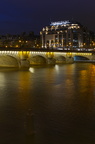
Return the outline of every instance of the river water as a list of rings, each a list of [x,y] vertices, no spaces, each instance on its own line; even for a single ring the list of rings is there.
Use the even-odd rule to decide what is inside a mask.
[[[4,68],[0,68],[0,144],[95,144],[95,65],[90,63],[76,63],[74,64],[70,64],[58,65],[46,67],[32,67],[29,69],[24,70]]]

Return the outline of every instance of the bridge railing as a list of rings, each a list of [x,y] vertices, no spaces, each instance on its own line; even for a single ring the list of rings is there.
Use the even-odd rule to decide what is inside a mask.
[[[67,49],[69,48],[64,49],[60,49],[48,48],[25,48],[21,47],[21,48],[10,47],[4,48],[6,47],[0,47],[0,51],[33,51],[46,52],[78,52],[83,53],[84,52],[89,53],[90,52],[95,53],[95,50],[93,49],[84,49],[86,50],[82,49],[84,50],[80,49]]]

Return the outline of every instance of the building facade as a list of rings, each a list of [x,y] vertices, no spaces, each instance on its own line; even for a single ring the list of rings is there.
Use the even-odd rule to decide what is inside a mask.
[[[67,20],[69,21],[63,21],[53,22],[49,25],[51,26],[45,26],[47,27],[43,28],[41,32],[40,32],[42,44],[42,48],[53,48],[55,49],[60,48],[64,49],[67,48],[71,49],[82,48],[90,48],[95,47],[95,36],[93,32],[91,32],[85,27],[79,23],[78,22],[74,22]]]
[[[18,48],[22,47],[29,48],[40,48],[41,47],[40,36],[41,35],[35,35],[33,31],[32,31],[28,33],[24,32],[20,34],[15,35],[9,34],[4,35],[0,35],[0,47],[2,48],[6,47],[4,48],[10,48],[8,47],[15,48],[15,47]]]

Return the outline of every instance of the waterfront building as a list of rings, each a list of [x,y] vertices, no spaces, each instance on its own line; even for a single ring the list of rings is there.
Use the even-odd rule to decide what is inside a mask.
[[[13,34],[0,35],[0,47],[6,48],[11,47],[11,48],[13,47],[16,48],[14,47],[18,48],[22,47],[29,48],[40,48],[41,47],[40,40],[40,35],[35,35],[33,31],[32,31],[28,33],[24,32],[20,34],[12,35]]]
[[[41,37],[42,45],[43,48],[55,48],[53,49],[59,48],[63,48],[61,49],[66,48],[72,49],[81,48],[90,48],[95,47],[95,37],[94,33],[88,30],[87,27],[84,26],[77,22],[71,21],[67,20],[69,21],[65,21],[51,22],[52,23],[48,26],[44,27],[40,33]]]

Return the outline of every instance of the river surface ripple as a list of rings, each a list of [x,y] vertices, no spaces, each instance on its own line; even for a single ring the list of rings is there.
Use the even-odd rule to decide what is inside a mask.
[[[32,67],[28,70],[21,70],[5,68],[0,68],[0,144],[95,144],[95,65],[88,63],[76,63],[74,64],[70,64],[58,65],[47,67]]]

